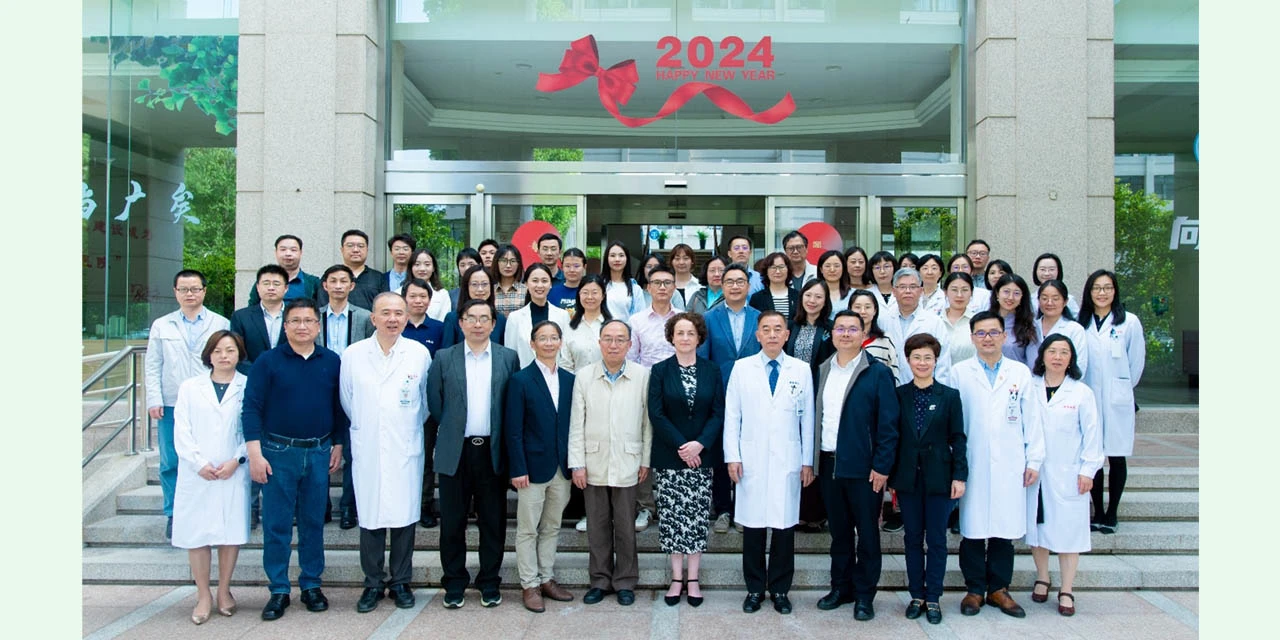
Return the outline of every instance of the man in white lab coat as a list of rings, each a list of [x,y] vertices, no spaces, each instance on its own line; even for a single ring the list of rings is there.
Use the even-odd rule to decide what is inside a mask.
[[[360,556],[365,588],[355,608],[362,613],[374,610],[387,588],[399,608],[412,608],[416,601],[409,588],[415,527],[420,515],[420,494],[424,464],[423,425],[427,416],[426,383],[431,357],[425,346],[401,336],[407,317],[407,305],[398,293],[384,292],[375,296],[371,320],[376,330],[373,336],[352,344],[343,352],[340,379],[340,401],[351,422],[352,475],[360,530]],[[390,579],[384,569],[384,552],[390,531]]]
[[[730,479],[736,484],[735,520],[743,526],[743,572],[748,592],[742,609],[749,614],[758,611],[767,588],[778,613],[789,614],[793,610],[787,595],[794,575],[794,525],[798,524],[801,487],[813,482],[814,406],[812,372],[808,364],[782,353],[789,335],[783,315],[769,310],[758,318],[756,333],[762,352],[736,361],[727,386],[723,444]],[[773,532],[766,568],[765,547],[769,529]]]
[[[1004,323],[998,313],[981,312],[970,321],[971,335],[977,355],[954,366],[952,378],[961,398],[966,432],[969,469],[968,484],[960,502],[960,524],[962,539],[959,550],[959,560],[968,593],[961,602],[962,615],[976,615],[984,603],[996,606],[1007,615],[1025,618],[1025,612],[1009,595],[1008,586],[1012,576],[1014,556],[1013,540],[1026,535],[1026,487],[1036,482],[1045,454],[1040,403],[1034,395],[1031,371],[1022,363],[1003,357]]]

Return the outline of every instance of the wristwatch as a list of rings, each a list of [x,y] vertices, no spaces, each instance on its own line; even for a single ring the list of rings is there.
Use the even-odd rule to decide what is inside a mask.
[[[247,461],[247,458],[244,456],[240,456],[237,460],[238,464],[244,465]]]

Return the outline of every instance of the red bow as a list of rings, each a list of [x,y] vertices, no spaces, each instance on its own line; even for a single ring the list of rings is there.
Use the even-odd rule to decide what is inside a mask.
[[[795,111],[795,103],[789,92],[774,106],[757,114],[739,97],[728,89],[707,82],[689,82],[677,88],[653,117],[641,118],[623,116],[618,109],[618,104],[625,105],[633,94],[639,79],[634,60],[626,60],[606,69],[600,67],[597,45],[593,35],[589,35],[573,42],[563,57],[558,74],[540,73],[535,89],[544,92],[556,92],[572,87],[593,76],[597,78],[599,95],[602,106],[621,123],[632,128],[643,126],[664,118],[676,112],[697,95],[704,95],[715,105],[731,115],[762,124],[776,124]]]

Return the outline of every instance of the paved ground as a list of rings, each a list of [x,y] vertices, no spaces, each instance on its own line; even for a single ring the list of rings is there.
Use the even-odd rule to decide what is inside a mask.
[[[882,592],[877,599],[877,618],[867,623],[854,622],[851,604],[832,612],[818,611],[814,605],[823,592],[801,591],[791,593],[796,612],[786,617],[775,613],[768,605],[753,616],[741,612],[741,593],[706,590],[706,602],[696,610],[685,603],[669,608],[661,601],[662,592],[640,591],[633,607],[622,607],[611,598],[590,607],[577,600],[569,603],[548,603],[547,612],[537,615],[522,609],[517,591],[503,590],[504,603],[492,610],[480,607],[477,592],[468,591],[466,605],[460,610],[443,610],[437,589],[415,589],[418,602],[414,609],[398,610],[385,599],[373,613],[359,614],[353,610],[360,589],[342,588],[326,590],[332,609],[323,613],[308,613],[294,595],[293,602],[282,619],[265,623],[258,615],[268,596],[264,588],[236,588],[241,610],[231,619],[215,615],[198,629],[188,620],[195,603],[194,587],[84,585],[83,592],[83,636],[95,640],[113,638],[381,638],[552,638],[559,640],[578,638],[707,638],[709,628],[737,638],[826,638],[849,637],[939,638],[1122,638],[1126,640],[1198,638],[1199,592],[1080,592],[1074,618],[1059,617],[1052,599],[1046,604],[1031,603],[1027,590],[1013,593],[1029,613],[1025,620],[1012,619],[989,607],[973,618],[958,613],[960,593],[948,592],[943,596],[944,622],[937,626],[905,619],[901,613],[909,598],[905,592]]]

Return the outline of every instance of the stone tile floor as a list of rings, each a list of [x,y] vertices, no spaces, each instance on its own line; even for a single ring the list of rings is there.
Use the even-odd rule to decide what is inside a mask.
[[[948,592],[943,596],[944,620],[942,626],[907,620],[901,615],[909,596],[904,592],[882,592],[876,599],[877,618],[867,623],[854,622],[851,605],[828,613],[815,608],[822,591],[796,591],[791,594],[796,613],[785,617],[774,612],[767,601],[762,611],[748,616],[740,611],[742,592],[707,589],[705,603],[695,610],[686,603],[667,608],[659,591],[639,591],[635,605],[623,608],[611,598],[590,607],[580,603],[581,589],[574,592],[579,599],[569,603],[548,602],[546,613],[534,614],[522,609],[519,591],[503,590],[503,604],[490,610],[480,607],[478,593],[468,590],[466,605],[460,610],[443,610],[439,589],[416,589],[417,607],[400,611],[384,599],[376,611],[361,615],[353,610],[361,590],[352,588],[326,589],[331,608],[325,613],[308,613],[293,593],[293,602],[282,619],[265,623],[258,615],[268,596],[264,588],[236,588],[240,609],[231,619],[215,615],[200,628],[188,619],[196,601],[194,587],[83,585],[82,636],[96,640],[115,638],[170,640],[174,638],[466,638],[606,638],[613,640],[656,638],[704,638],[722,635],[746,639],[877,637],[912,638],[1122,638],[1126,640],[1198,638],[1198,591],[1081,592],[1074,618],[1060,618],[1053,603],[1032,604],[1027,590],[1014,592],[1015,599],[1027,609],[1027,619],[1013,619],[988,606],[976,617],[964,617],[957,612],[962,593]]]

